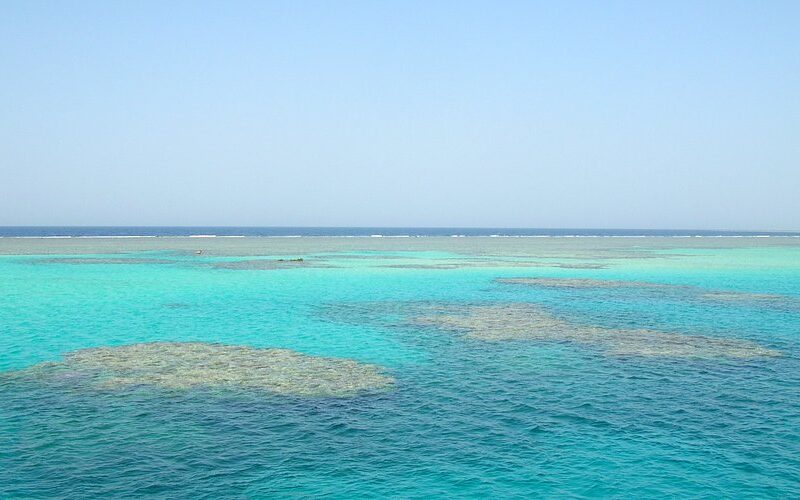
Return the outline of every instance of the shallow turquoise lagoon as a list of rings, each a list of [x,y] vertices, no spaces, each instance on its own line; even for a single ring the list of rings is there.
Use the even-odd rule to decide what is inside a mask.
[[[800,485],[800,241],[796,238],[430,238],[376,240],[368,238],[249,238],[200,241],[180,238],[0,241],[0,498],[162,497],[166,498],[306,496],[485,497],[799,497]],[[235,386],[178,390],[145,384],[110,390],[90,390],[65,378],[56,384],[19,374],[38,363],[56,361],[74,350],[158,341],[215,343],[291,349],[307,355],[343,358],[378,365],[396,381],[392,389],[334,398],[254,392]],[[580,341],[564,332],[543,338],[482,339],[482,329],[508,328],[508,306],[533,308],[568,325],[624,332],[643,330],[683,335],[703,344],[721,338],[779,353],[769,356],[613,355],[606,344]],[[416,321],[431,311],[471,311],[477,330],[436,327],[437,315]],[[498,282],[498,278],[576,278],[589,285],[572,287]],[[674,344],[684,337],[654,337],[654,342]],[[488,323],[474,313],[497,312]]]

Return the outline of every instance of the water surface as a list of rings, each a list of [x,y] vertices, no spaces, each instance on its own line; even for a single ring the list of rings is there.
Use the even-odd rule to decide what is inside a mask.
[[[447,236],[414,238],[262,237],[232,238],[1,238],[0,249],[0,497],[250,497],[322,495],[344,498],[359,496],[660,497],[797,497],[800,491],[800,239],[787,237],[505,238]],[[76,350],[165,342],[289,349],[311,359],[343,359],[378,368],[393,380],[392,389],[334,396],[252,391],[235,383],[165,387],[146,383],[99,389],[61,377],[57,382],[24,375],[40,363],[59,362]],[[630,332],[655,332],[660,349],[645,348]]]

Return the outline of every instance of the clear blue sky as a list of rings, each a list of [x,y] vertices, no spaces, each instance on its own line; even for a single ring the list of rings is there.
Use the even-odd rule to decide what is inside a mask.
[[[533,2],[485,1],[88,2],[5,0],[0,7],[0,225],[208,225],[461,226],[800,229],[800,1]]]

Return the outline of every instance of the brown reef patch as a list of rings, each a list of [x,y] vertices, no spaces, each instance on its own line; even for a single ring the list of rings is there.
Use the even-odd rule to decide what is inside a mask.
[[[346,397],[368,392],[383,391],[393,387],[394,379],[384,373],[380,367],[347,359],[311,356],[285,349],[268,349],[198,342],[155,342],[121,346],[84,349],[64,354],[63,361],[41,363],[25,369],[0,374],[5,378],[103,390],[118,390],[138,386],[147,386],[170,390],[185,390],[195,388],[262,391],[270,394],[315,397]]]
[[[410,322],[415,325],[432,327],[461,334],[468,338],[487,341],[521,340],[567,342],[597,346],[610,355],[621,356],[647,356],[689,358],[731,358],[742,359],[778,356],[781,352],[767,348],[747,340],[701,336],[641,329],[616,329],[582,325],[562,319],[532,304],[503,304],[499,305],[481,305],[426,307],[410,317]]]

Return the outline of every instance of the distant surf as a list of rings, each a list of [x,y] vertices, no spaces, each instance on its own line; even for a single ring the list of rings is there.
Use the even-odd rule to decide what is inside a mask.
[[[703,230],[681,229],[660,230],[644,229],[590,229],[558,228],[469,228],[447,227],[254,227],[214,226],[202,227],[180,226],[0,226],[0,237],[9,238],[70,238],[181,237],[205,238],[212,237],[438,237],[649,237],[800,237],[800,232]]]

